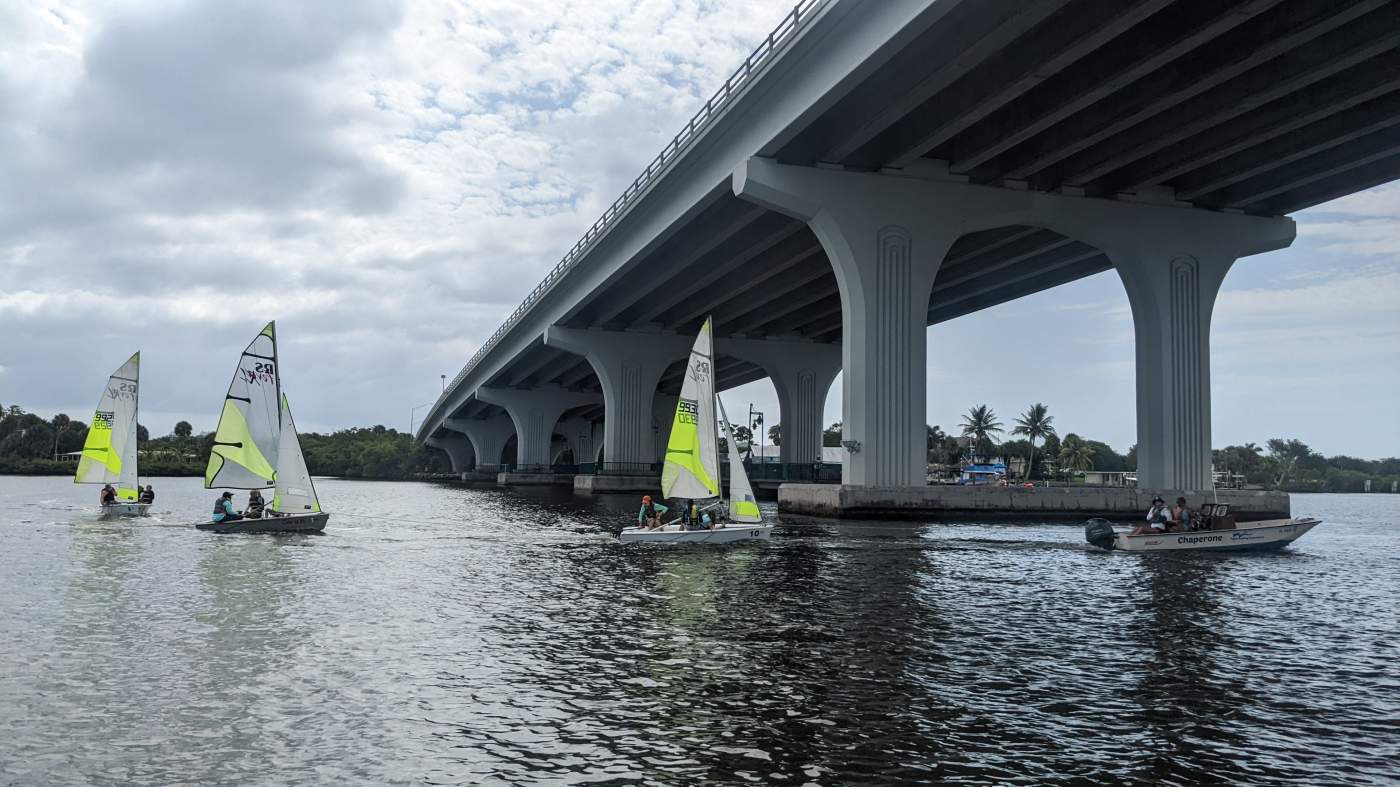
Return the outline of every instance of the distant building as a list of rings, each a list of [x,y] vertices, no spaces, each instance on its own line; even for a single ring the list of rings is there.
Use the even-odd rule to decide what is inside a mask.
[[[1085,485],[1123,487],[1136,484],[1136,474],[1128,471],[1106,471],[1086,470],[1078,474]],[[1128,481],[1131,475],[1131,483]]]

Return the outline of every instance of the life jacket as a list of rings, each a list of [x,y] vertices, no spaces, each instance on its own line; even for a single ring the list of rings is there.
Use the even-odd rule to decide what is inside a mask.
[[[644,506],[644,517],[649,519],[659,516],[654,505],[650,503]]]
[[[214,502],[213,516],[220,516],[226,514],[223,504],[224,500],[220,497]]]

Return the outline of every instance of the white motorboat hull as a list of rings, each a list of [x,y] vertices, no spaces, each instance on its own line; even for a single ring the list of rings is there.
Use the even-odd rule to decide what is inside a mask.
[[[678,544],[726,544],[750,541],[768,540],[773,529],[772,525],[755,524],[747,525],[730,523],[711,530],[684,530],[675,525],[670,525],[654,530],[635,527],[624,529],[619,536],[621,543]]]
[[[148,516],[148,511],[151,504],[147,503],[135,503],[120,502],[101,506],[101,518],[138,517]]]
[[[1116,531],[1111,549],[1129,552],[1198,551],[1250,550],[1277,549],[1286,546],[1320,524],[1320,520],[1312,518],[1295,518],[1242,523],[1231,529],[1133,535],[1128,530]]]

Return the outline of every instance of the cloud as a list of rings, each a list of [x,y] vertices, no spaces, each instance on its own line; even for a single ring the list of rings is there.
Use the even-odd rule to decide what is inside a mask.
[[[290,382],[307,428],[392,421],[400,406],[436,395],[440,375],[454,373],[785,11],[787,2],[626,3],[483,0],[474,3],[380,1],[241,4],[213,0],[119,5],[59,0],[18,5],[3,21],[6,44],[0,51],[0,332],[9,373],[0,397],[32,409],[87,408],[92,379],[109,371],[112,356],[143,348],[149,412],[210,413],[195,426],[211,428],[233,353],[268,319],[278,319]]]

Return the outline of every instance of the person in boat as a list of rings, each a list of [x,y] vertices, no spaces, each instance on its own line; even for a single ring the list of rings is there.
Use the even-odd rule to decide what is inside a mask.
[[[111,484],[105,484],[99,492],[100,505],[105,506],[111,505],[117,503],[117,496],[116,491]]]
[[[710,512],[707,509],[701,516],[700,521],[701,529],[706,529],[713,530],[717,527],[715,521]]]
[[[1167,525],[1171,521],[1172,515],[1165,502],[1161,497],[1155,497],[1143,523],[1133,530],[1129,535],[1140,535],[1166,532]]]
[[[155,498],[155,494],[152,487],[149,483],[139,494],[139,502],[143,504],[153,504]]]
[[[638,514],[638,524],[650,530],[658,529],[661,525],[661,515],[668,511],[667,507],[652,500],[651,496],[647,495],[642,497],[642,504]]]
[[[244,518],[241,514],[233,509],[232,502],[232,493],[225,491],[215,502],[212,518],[212,522],[225,522],[239,520]]]
[[[702,513],[697,504],[694,500],[689,500],[683,515],[684,524],[687,530],[697,530],[702,528]]]
[[[249,491],[248,501],[244,511],[245,518],[262,518],[266,502],[257,488]]]
[[[1167,532],[1183,532],[1191,530],[1192,519],[1193,515],[1187,506],[1186,499],[1179,496],[1171,511],[1171,520],[1167,527]]]

